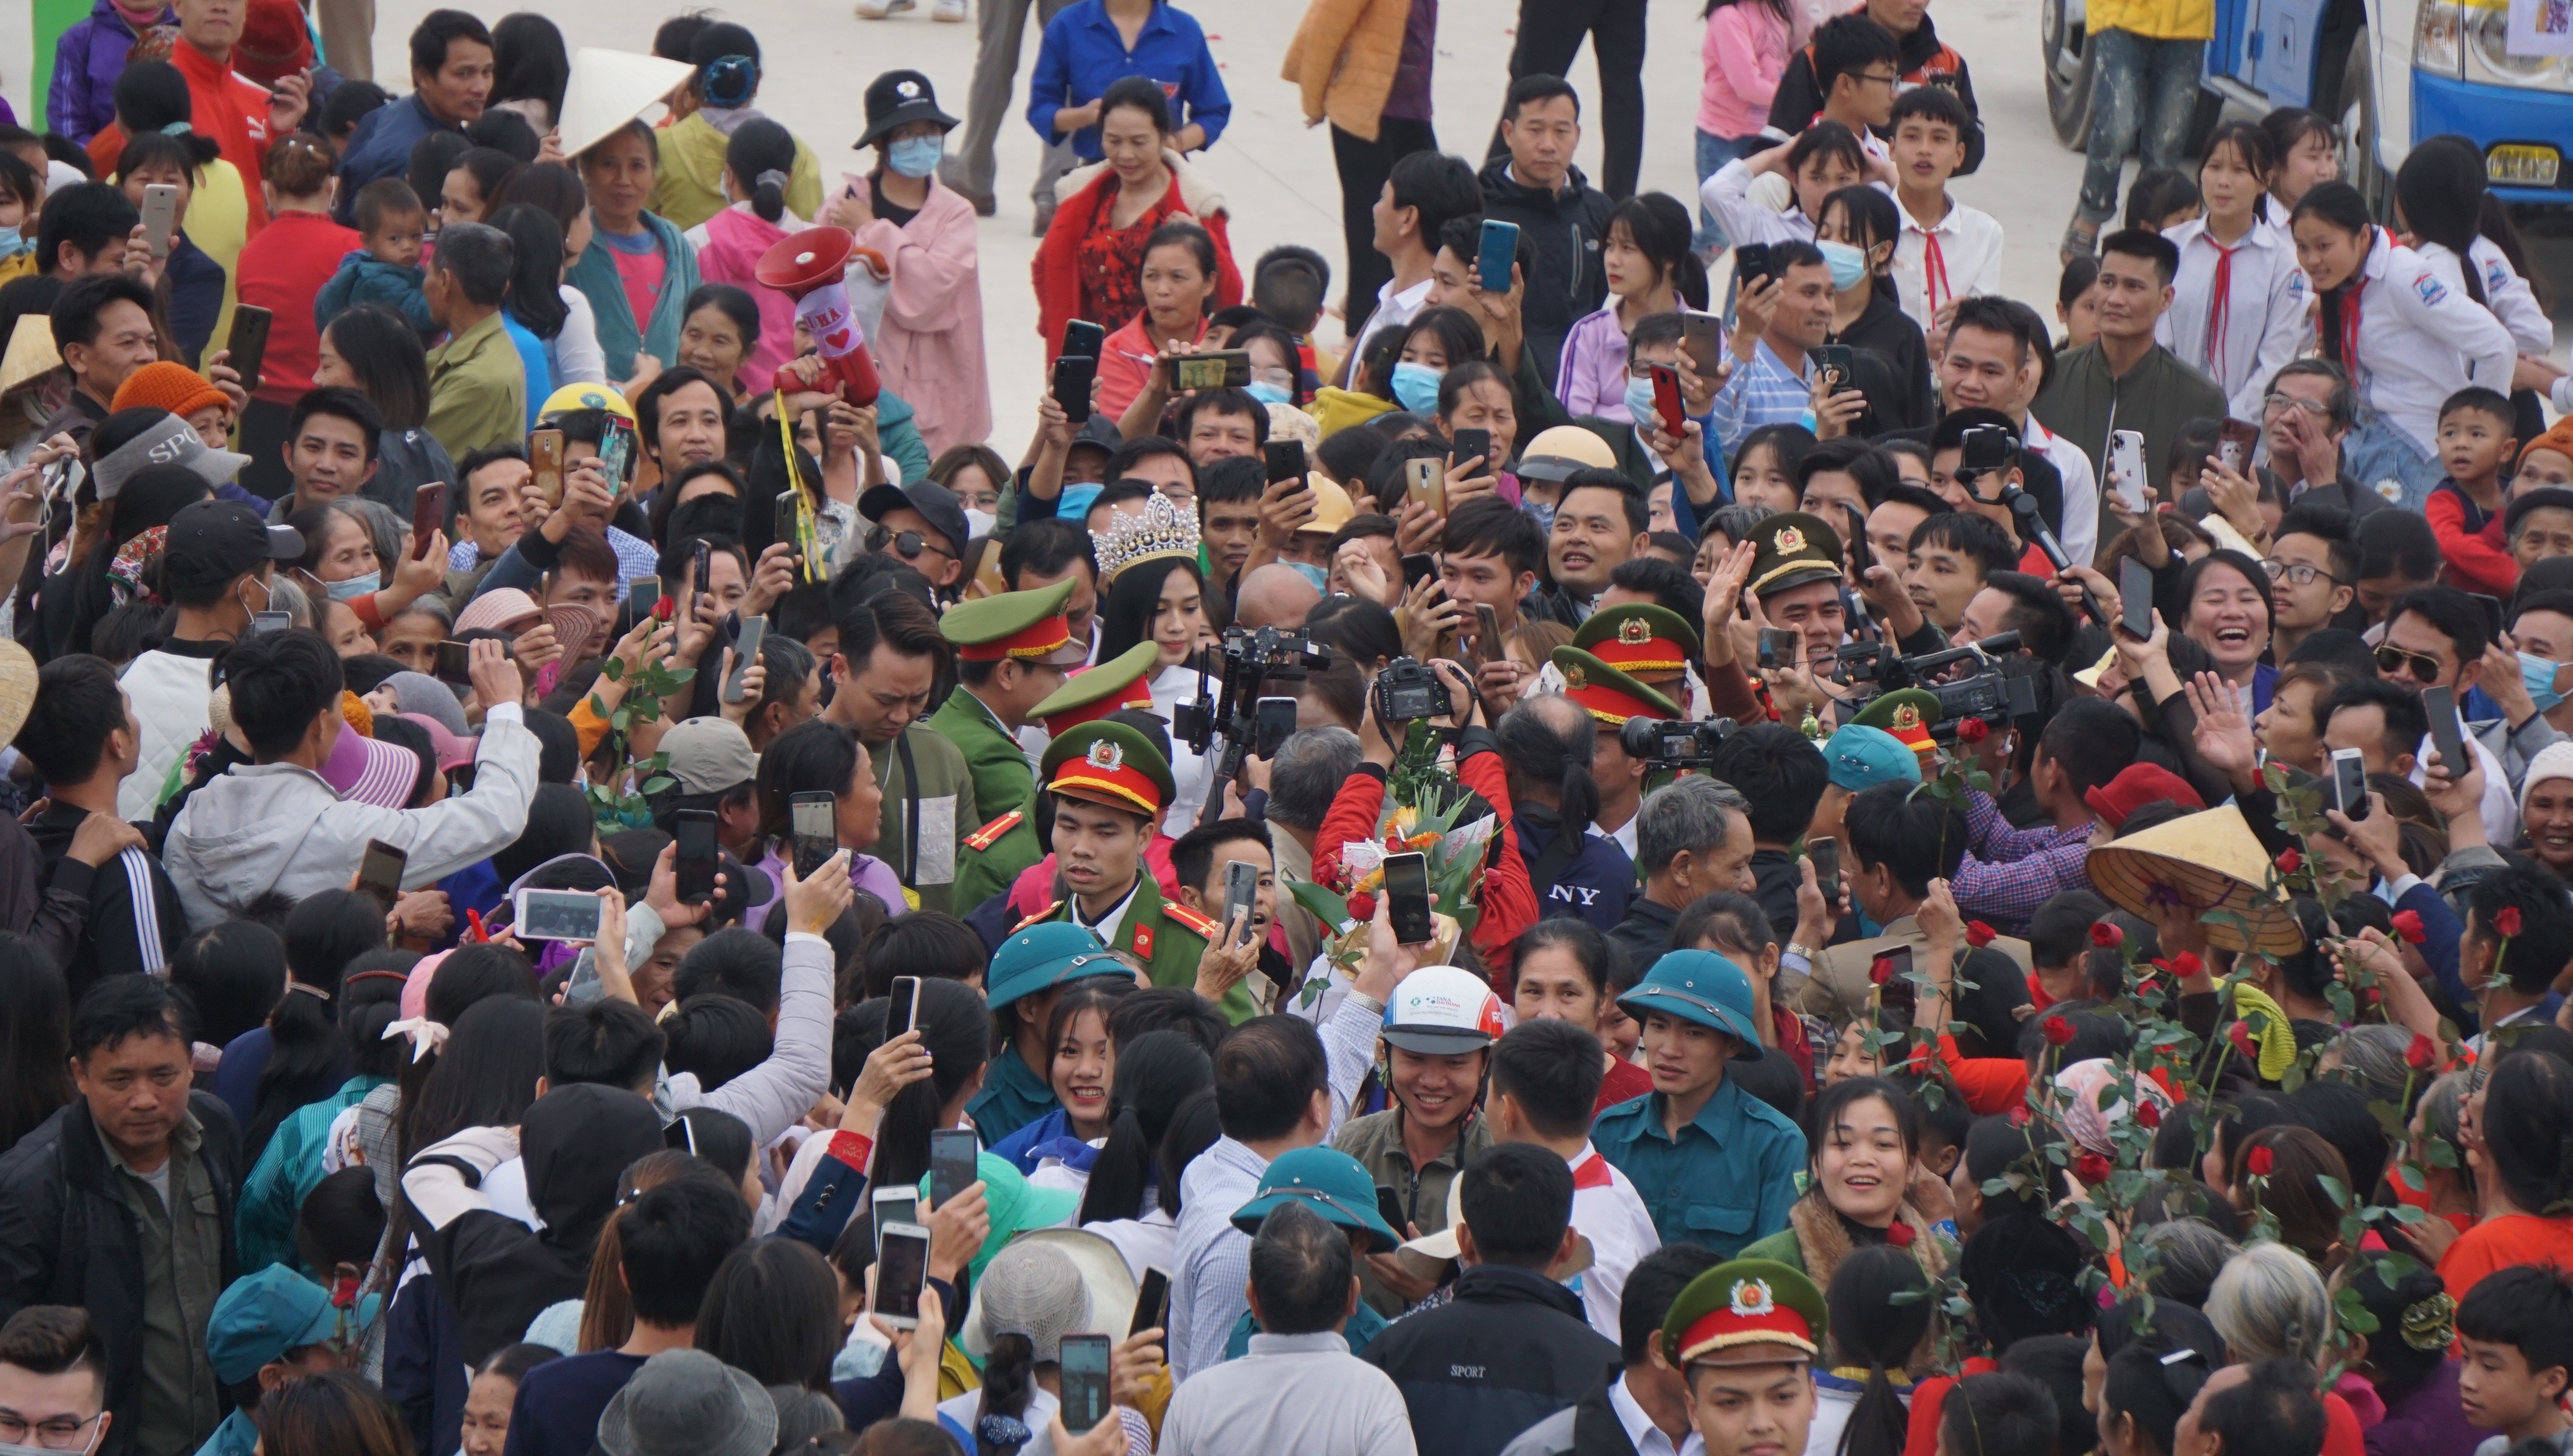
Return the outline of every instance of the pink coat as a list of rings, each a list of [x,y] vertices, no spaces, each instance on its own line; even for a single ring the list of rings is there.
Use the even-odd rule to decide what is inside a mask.
[[[1696,128],[1703,133],[1724,138],[1747,138],[1761,131],[1790,56],[1790,26],[1761,0],[1739,0],[1713,9],[1706,21],[1701,53],[1703,81]]]
[[[758,343],[745,355],[736,376],[752,389],[764,389],[777,368],[795,356],[794,302],[786,293],[757,283],[755,265],[768,248],[804,225],[770,224],[742,206],[729,206],[717,212],[696,230],[691,230],[693,242],[698,234],[697,263],[702,282],[735,285],[749,294],[757,305],[761,331]]]
[[[891,261],[893,279],[873,353],[885,384],[913,406],[918,427],[933,458],[954,445],[984,443],[993,428],[979,281],[977,221],[971,204],[946,186],[933,182],[921,212],[905,227],[878,218],[857,231],[857,241]],[[839,197],[872,197],[867,176],[846,173]]]

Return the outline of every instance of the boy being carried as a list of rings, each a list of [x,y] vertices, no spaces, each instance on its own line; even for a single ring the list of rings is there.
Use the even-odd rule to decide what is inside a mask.
[[[427,214],[416,192],[401,178],[382,178],[361,188],[355,203],[355,215],[365,246],[344,256],[339,271],[321,289],[315,300],[316,328],[325,330],[339,314],[359,304],[380,303],[394,309],[426,336],[436,331],[424,291],[426,275],[421,263]]]
[[[2424,506],[2445,563],[2443,579],[2462,590],[2507,597],[2517,586],[2518,567],[2505,536],[2505,494],[2499,471],[2516,454],[2515,418],[2511,402],[2496,390],[2474,385],[2452,394],[2441,404],[2436,445],[2446,476],[2434,487]]]

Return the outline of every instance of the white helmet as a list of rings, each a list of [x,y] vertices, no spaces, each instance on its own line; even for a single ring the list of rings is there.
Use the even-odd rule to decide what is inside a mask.
[[[1457,1055],[1489,1046],[1505,1031],[1500,1001],[1483,979],[1459,968],[1443,966],[1418,969],[1401,982],[1383,1011],[1382,1038],[1389,1045],[1424,1055]]]

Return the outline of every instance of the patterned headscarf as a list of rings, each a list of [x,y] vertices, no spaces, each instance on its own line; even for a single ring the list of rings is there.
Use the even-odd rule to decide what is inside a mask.
[[[2058,1073],[2054,1080],[2062,1123],[2078,1145],[2090,1151],[2113,1156],[2112,1127],[2130,1113],[2126,1097],[2116,1094],[2117,1074],[2115,1064],[2106,1058],[2078,1062]],[[2146,1077],[2135,1080],[2144,1098],[2166,1111],[2172,1103],[2161,1087]],[[2111,1097],[2106,1109],[2101,1104],[2105,1093]]]
[[[164,599],[147,585],[146,574],[150,562],[160,554],[166,541],[168,527],[164,524],[150,527],[127,541],[119,548],[108,566],[109,589],[114,607],[123,607],[138,599],[156,606],[166,605]]]

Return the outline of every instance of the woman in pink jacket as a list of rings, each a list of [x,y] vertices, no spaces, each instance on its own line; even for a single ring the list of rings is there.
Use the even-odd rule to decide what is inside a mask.
[[[1703,83],[1697,122],[1696,163],[1701,185],[1730,161],[1745,158],[1771,145],[1760,136],[1791,53],[1791,24],[1788,0],[1708,0],[1702,49]],[[1702,205],[1694,245],[1703,258],[1731,246],[1711,213]]]
[[[721,182],[732,204],[686,233],[696,250],[699,275],[706,284],[730,284],[748,293],[757,304],[760,326],[757,338],[740,362],[736,375],[742,387],[754,392],[766,390],[776,369],[795,355],[794,302],[786,293],[759,284],[755,270],[759,259],[779,241],[809,225],[784,208],[784,195],[792,169],[796,143],[783,126],[762,117],[743,122],[729,137]]]
[[[877,150],[877,166],[868,175],[846,174],[840,194],[824,208],[824,221],[849,230],[891,264],[890,290],[872,350],[885,385],[913,405],[918,427],[933,457],[956,445],[985,443],[992,426],[980,294],[976,218],[970,201],[935,180],[945,134],[958,123],[939,110],[929,79],[917,71],[889,71],[870,84],[864,100],[868,126],[856,146]]]

